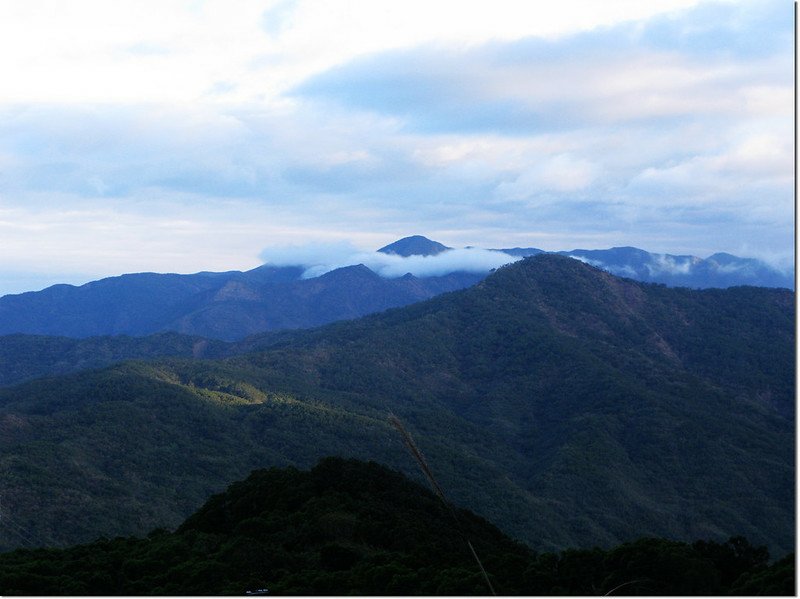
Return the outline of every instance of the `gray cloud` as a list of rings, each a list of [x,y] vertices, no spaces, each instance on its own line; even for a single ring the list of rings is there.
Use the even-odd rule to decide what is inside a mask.
[[[461,51],[432,45],[386,52],[358,59],[313,77],[294,89],[294,95],[401,118],[410,130],[426,132],[501,132],[507,136],[575,128],[592,124],[648,122],[669,126],[701,115],[740,114],[743,108],[742,90],[757,81],[790,86],[791,66],[789,60],[777,71],[765,62],[791,45],[791,7],[778,0],[759,7],[730,4],[705,4],[674,17],[661,17],[645,23],[624,24],[550,41],[535,38],[486,44]]]

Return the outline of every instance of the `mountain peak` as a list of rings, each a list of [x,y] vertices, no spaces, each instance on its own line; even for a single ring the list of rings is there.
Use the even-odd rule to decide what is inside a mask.
[[[754,260],[746,258],[741,258],[725,252],[718,252],[708,257],[707,260],[715,262],[722,265],[726,265],[737,262],[742,262],[744,261],[751,262]]]
[[[361,263],[347,266],[334,269],[320,276],[319,279],[324,280],[338,280],[342,281],[347,280],[351,281],[362,280],[381,280],[380,276],[368,267]]]
[[[379,249],[377,251],[382,253],[399,255],[405,257],[415,255],[428,256],[438,254],[452,248],[450,248],[440,243],[419,235],[415,235],[403,238]]]

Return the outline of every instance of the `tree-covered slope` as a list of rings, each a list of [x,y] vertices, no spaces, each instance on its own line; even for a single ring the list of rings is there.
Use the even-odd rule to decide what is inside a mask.
[[[422,430],[435,431],[427,417],[433,406],[480,429],[483,455],[495,455],[503,470],[515,472],[512,480],[545,504],[538,508],[549,516],[528,524],[539,529],[554,521],[570,523],[556,527],[563,546],[589,537],[611,541],[623,537],[632,520],[645,525],[648,533],[693,536],[720,533],[718,516],[755,535],[769,528],[788,541],[792,540],[794,368],[793,294],[789,291],[746,288],[723,290],[672,289],[622,280],[570,259],[541,256],[504,268],[467,292],[446,295],[419,305],[297,337],[249,361],[279,378],[293,371],[323,389],[347,390],[405,411]],[[776,517],[789,525],[775,526]]]
[[[20,334],[0,336],[0,386],[6,386],[41,377],[72,373],[77,371],[108,366],[126,360],[176,356],[193,357],[219,357],[234,348],[223,342],[173,333],[161,333],[144,337],[133,337],[127,336],[75,338]]]
[[[505,536],[494,526],[464,509],[451,510],[431,492],[379,464],[328,457],[308,472],[291,468],[254,471],[246,480],[232,484],[225,492],[211,498],[173,533],[157,529],[143,539],[117,537],[63,550],[22,550],[0,555],[0,593],[7,595],[205,595],[257,593],[315,595],[487,595],[492,590],[502,595],[596,595],[610,592],[659,595],[742,594],[790,595],[795,591],[792,555],[768,566],[768,552],[736,537],[724,543],[700,541],[690,544],[647,538],[606,551],[591,549],[539,554]],[[473,557],[472,548],[479,557],[480,567]]]
[[[293,464],[307,467],[326,454],[372,459],[418,476],[385,416],[390,410],[404,419],[452,498],[538,549],[610,545],[645,535],[680,539],[746,537],[780,555],[794,546],[793,294],[789,291],[746,288],[702,291],[661,287],[622,280],[566,257],[542,255],[503,268],[473,288],[356,321],[246,342],[262,351],[222,361],[169,360],[154,364],[125,364],[102,371],[42,381],[0,391],[0,456],[4,517],[17,528],[1,529],[4,547],[36,543],[89,541],[99,534],[131,534],[178,523],[210,493],[257,467]]]

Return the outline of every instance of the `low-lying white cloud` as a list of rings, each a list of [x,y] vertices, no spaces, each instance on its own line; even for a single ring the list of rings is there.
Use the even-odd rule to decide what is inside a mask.
[[[654,254],[654,261],[645,265],[652,275],[667,273],[675,275],[689,275],[692,267],[698,261],[691,258],[681,259],[668,255]]]
[[[568,254],[567,257],[571,258],[592,266],[600,268],[605,268],[606,266],[602,261],[588,258],[583,256],[578,255]]]
[[[679,275],[690,275],[693,267],[700,262],[700,259],[695,257],[680,257],[664,254],[652,253],[650,261],[645,263],[644,266],[651,277],[664,274]],[[572,254],[567,256],[569,257],[612,273],[616,275],[632,277],[636,276],[637,272],[631,265],[625,264],[608,264],[603,261]]]
[[[496,268],[522,259],[500,251],[477,248],[452,249],[433,256],[404,256],[359,250],[347,242],[334,242],[267,248],[262,251],[260,257],[265,263],[275,266],[305,266],[303,278],[314,278],[341,267],[362,264],[384,278],[397,278],[409,273],[417,277],[439,276],[454,272],[486,273]]]
[[[569,254],[567,257],[574,259],[594,267],[599,268],[615,275],[626,277],[636,277],[637,273],[633,267],[629,265],[609,265],[600,260],[592,259],[578,255]]]

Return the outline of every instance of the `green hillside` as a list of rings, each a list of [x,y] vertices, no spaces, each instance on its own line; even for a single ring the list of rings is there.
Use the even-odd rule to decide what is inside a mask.
[[[314,330],[250,340],[246,346],[260,351],[222,361],[174,360],[119,365],[105,370],[34,382],[0,391],[0,463],[3,514],[2,547],[88,542],[99,535],[142,534],[158,526],[175,526],[213,493],[255,468],[288,465],[309,467],[325,454],[377,461],[419,477],[386,415],[391,410],[404,420],[454,501],[473,510],[538,550],[611,545],[648,535],[683,540],[743,536],[781,556],[794,546],[794,297],[790,291],[744,288],[721,290],[670,289],[616,278],[569,258],[537,256],[503,268],[473,288],[367,318]]]
[[[503,535],[497,528],[466,510],[450,511],[432,492],[377,464],[328,457],[308,473],[293,468],[260,470],[211,499],[173,533],[158,529],[142,539],[117,537],[63,550],[21,550],[0,555],[0,594],[9,595],[205,595],[261,593],[313,595],[487,595],[490,588],[501,595],[548,595],[647,594],[651,595],[790,594],[794,593],[794,563],[791,555],[769,566],[767,551],[737,537],[722,543],[700,541],[690,544],[649,538],[605,551],[595,549],[539,554]],[[473,560],[470,544],[482,563]],[[488,584],[480,571],[485,568]]]

